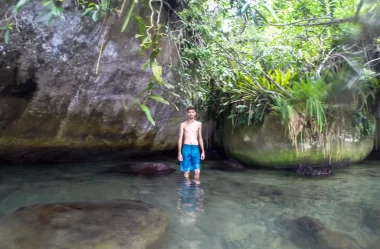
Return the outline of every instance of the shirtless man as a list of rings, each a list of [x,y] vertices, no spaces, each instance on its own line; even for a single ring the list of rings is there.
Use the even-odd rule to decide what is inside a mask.
[[[204,149],[202,134],[201,126],[202,126],[201,122],[196,121],[195,118],[196,113],[194,107],[188,107],[187,112],[188,120],[181,123],[180,127],[178,145],[178,159],[180,162],[180,171],[184,173],[184,178],[189,178],[190,170],[195,172],[194,179],[199,179],[200,173],[200,160],[204,160],[205,156]],[[184,141],[182,140],[184,135]],[[201,153],[199,152],[201,148]]]

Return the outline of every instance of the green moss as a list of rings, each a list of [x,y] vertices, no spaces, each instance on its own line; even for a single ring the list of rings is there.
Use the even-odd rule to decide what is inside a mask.
[[[37,148],[71,148],[75,149],[102,148],[117,148],[150,151],[161,151],[174,149],[177,145],[177,138],[172,134],[176,134],[177,129],[166,127],[162,131],[157,127],[149,127],[143,130],[138,124],[140,120],[145,120],[144,114],[138,115],[132,112],[129,121],[130,127],[124,127],[124,122],[121,120],[116,120],[105,122],[102,117],[71,117],[67,119],[61,119],[51,116],[38,117],[34,116],[24,117],[12,123],[0,136],[0,149]],[[174,124],[174,118],[168,120]]]
[[[234,129],[230,127],[225,127],[224,134],[223,145],[227,155],[248,165],[269,167],[274,168],[286,168],[295,167],[300,164],[315,165],[326,165],[330,163],[335,164],[347,159],[351,162],[356,162],[364,159],[372,150],[374,141],[373,137],[358,135],[358,130],[348,125],[341,127],[342,133],[337,142],[337,137],[333,137],[327,147],[309,143],[302,143],[299,141],[297,150],[285,133],[285,129],[276,117],[269,117],[263,125],[247,126],[240,126]]]
[[[341,155],[337,155],[337,153],[332,154],[330,162],[329,156],[320,151],[314,151],[300,152],[295,150],[291,150],[279,152],[274,151],[255,153],[249,150],[244,150],[234,151],[230,154],[235,158],[249,165],[254,165],[266,167],[277,168],[292,168],[300,164],[304,164],[313,165],[321,164],[325,165],[330,163],[335,164],[347,159],[351,162],[355,162],[360,161],[366,158],[373,147],[373,143],[371,139],[367,140],[363,146],[358,146],[354,148],[350,149],[345,149]]]

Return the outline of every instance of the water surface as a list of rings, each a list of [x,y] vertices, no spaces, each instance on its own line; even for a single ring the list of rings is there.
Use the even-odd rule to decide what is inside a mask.
[[[379,236],[364,220],[366,209],[380,209],[380,163],[367,163],[353,166],[335,171],[332,177],[321,179],[300,178],[289,172],[258,170],[236,173],[208,169],[205,163],[199,182],[185,181],[180,172],[157,178],[107,174],[98,174],[115,163],[86,163],[84,164],[66,164],[50,166],[12,166],[0,168],[0,216],[8,214],[21,207],[41,203],[77,201],[96,201],[114,199],[135,199],[144,201],[163,208],[171,218],[173,233],[168,249],[206,248],[211,249],[229,248],[250,249],[309,249],[302,248],[285,234],[292,232],[282,223],[283,217],[294,218],[305,216],[320,220],[328,229],[347,235],[355,241],[355,248],[370,248]],[[176,163],[171,163],[171,167],[178,167]]]

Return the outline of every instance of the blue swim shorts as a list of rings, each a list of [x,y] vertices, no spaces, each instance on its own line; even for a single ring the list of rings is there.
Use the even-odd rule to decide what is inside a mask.
[[[184,144],[182,148],[182,155],[183,159],[180,163],[180,171],[183,172],[187,172],[191,171],[200,170],[200,150],[198,145],[192,145]]]

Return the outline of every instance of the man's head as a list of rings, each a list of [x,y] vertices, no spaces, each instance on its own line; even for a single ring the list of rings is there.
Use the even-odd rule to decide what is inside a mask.
[[[195,119],[196,111],[195,113],[195,108],[193,107],[188,107],[186,110],[188,118],[191,119]]]

